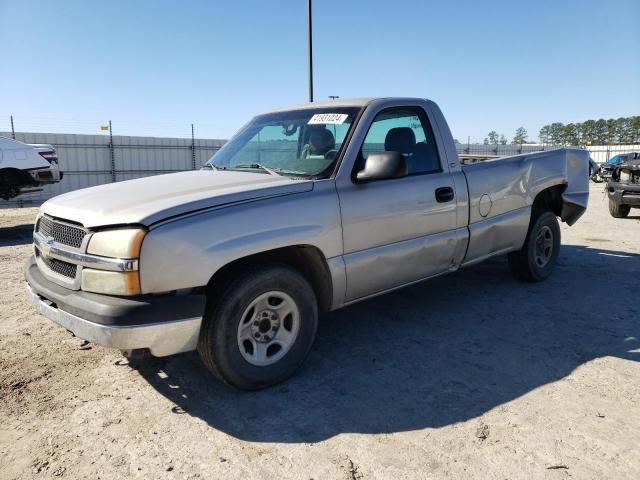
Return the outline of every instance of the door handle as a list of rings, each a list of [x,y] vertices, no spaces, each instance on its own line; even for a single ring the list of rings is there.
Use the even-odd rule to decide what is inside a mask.
[[[440,187],[435,190],[435,198],[438,203],[444,203],[452,201],[454,198],[454,192],[452,187]]]

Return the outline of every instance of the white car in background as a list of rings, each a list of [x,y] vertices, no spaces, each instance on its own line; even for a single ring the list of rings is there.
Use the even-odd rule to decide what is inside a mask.
[[[7,200],[46,184],[58,183],[64,175],[59,169],[57,152],[50,144],[37,144],[31,145],[0,136],[0,198]]]

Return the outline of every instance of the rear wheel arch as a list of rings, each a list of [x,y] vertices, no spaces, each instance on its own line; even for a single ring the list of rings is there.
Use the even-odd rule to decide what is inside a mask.
[[[533,211],[551,211],[558,217],[562,217],[562,210],[564,205],[564,201],[561,194],[566,190],[567,184],[558,184],[544,189],[537,194],[533,202],[532,207]],[[532,222],[533,220],[533,214],[532,216]]]

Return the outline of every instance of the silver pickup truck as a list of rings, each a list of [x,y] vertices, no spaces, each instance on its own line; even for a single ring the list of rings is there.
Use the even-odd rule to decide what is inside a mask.
[[[198,171],[182,172],[93,187],[57,196],[42,205],[34,227],[34,253],[25,266],[26,288],[33,305],[41,313],[83,339],[130,353],[145,350],[158,357],[197,349],[207,367],[225,381],[241,389],[257,389],[279,382],[293,373],[307,356],[314,340],[319,314],[459,269],[497,255],[507,254],[511,271],[518,280],[542,281],[552,273],[561,247],[558,217],[571,226],[587,208],[589,159],[585,151],[564,149],[461,165],[445,118],[433,101],[411,98],[376,98],[303,104],[256,116]]]

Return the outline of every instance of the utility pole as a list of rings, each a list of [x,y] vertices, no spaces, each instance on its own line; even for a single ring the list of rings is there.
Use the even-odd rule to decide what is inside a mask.
[[[13,116],[13,115],[11,115],[10,117],[11,127],[12,137],[15,141],[14,121]]]
[[[116,174],[115,153],[113,141],[112,124],[111,120],[109,120],[109,135],[110,139],[109,144],[111,167],[110,174],[111,172],[111,178],[112,182],[116,182]]]
[[[313,87],[313,56],[312,33],[312,0],[308,0],[308,65],[309,87],[309,102],[314,102]]]
[[[191,136],[192,142],[191,146],[192,154],[192,169],[195,170],[196,168],[196,158],[195,143],[194,126],[195,125],[191,124]]]

